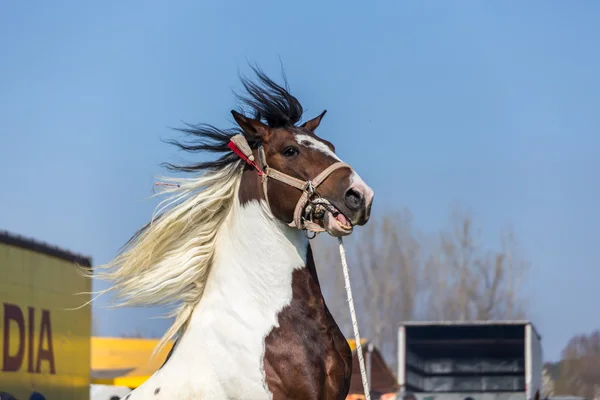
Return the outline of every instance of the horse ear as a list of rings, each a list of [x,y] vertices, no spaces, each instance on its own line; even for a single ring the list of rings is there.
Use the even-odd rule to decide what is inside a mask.
[[[231,112],[236,122],[248,136],[258,139],[263,139],[268,136],[269,132],[269,127],[257,119],[249,118],[233,110]]]
[[[305,128],[312,132],[314,132],[319,125],[324,115],[326,114],[327,110],[324,110],[320,115],[308,121],[301,125],[301,127]]]

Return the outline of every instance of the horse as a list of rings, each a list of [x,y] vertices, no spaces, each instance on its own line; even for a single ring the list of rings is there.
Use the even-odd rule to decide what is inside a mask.
[[[161,341],[161,346],[176,335],[175,343],[162,367],[124,398],[128,400],[155,399],[234,399],[269,400],[344,399],[348,395],[352,366],[352,356],[348,343],[326,305],[320,287],[310,242],[314,234],[321,232],[337,237],[351,234],[356,226],[365,225],[369,220],[374,193],[351,166],[341,161],[333,145],[315,134],[327,110],[302,124],[303,106],[291,93],[284,74],[284,85],[277,84],[258,68],[252,67],[257,79],[241,78],[246,94],[236,96],[244,102],[239,111],[230,111],[237,126],[224,130],[207,124],[189,125],[180,130],[189,141],[168,141],[185,152],[217,154],[217,158],[188,164],[164,164],[172,171],[193,174],[185,178],[166,177],[160,189],[168,197],[160,203],[150,222],[135,233],[111,262],[102,267],[97,276],[112,281],[122,305],[174,304],[174,322]]]

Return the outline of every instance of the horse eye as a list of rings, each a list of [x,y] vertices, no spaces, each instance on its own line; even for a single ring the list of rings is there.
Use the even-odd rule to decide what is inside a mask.
[[[299,154],[299,150],[296,147],[290,146],[286,148],[282,152],[284,156],[289,158],[297,156]]]

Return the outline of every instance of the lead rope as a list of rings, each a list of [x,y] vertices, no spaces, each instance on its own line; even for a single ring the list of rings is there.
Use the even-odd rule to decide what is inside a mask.
[[[370,394],[362,348],[359,331],[353,299],[349,276],[349,272],[347,264],[345,250],[342,237],[338,237],[339,248],[343,273],[345,282],[345,286],[348,302],[355,339],[360,371],[365,395],[365,400],[370,400]]]

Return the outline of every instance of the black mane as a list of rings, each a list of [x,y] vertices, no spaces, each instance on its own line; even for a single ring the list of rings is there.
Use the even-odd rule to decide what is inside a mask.
[[[283,87],[273,81],[257,67],[251,67],[258,78],[258,82],[254,82],[244,77],[240,78],[247,95],[235,95],[253,117],[262,121],[272,128],[287,128],[295,126],[301,119],[303,112],[303,108],[299,101],[289,93],[289,87],[284,74],[283,78],[284,82]],[[240,159],[227,146],[232,136],[243,132],[239,127],[223,130],[208,124],[193,125],[187,124],[187,128],[175,129],[193,138],[190,142],[185,143],[174,140],[166,141],[182,150],[194,153],[205,151],[211,153],[222,154],[216,160],[201,162],[189,165],[176,165],[169,163],[163,164],[169,169],[174,171],[191,172],[220,169]],[[249,139],[250,146],[254,148],[257,144]],[[244,113],[243,109],[239,110]]]
[[[237,96],[244,104],[250,108],[253,113],[260,117],[269,127],[276,128],[284,128],[293,126],[299,122],[303,113],[303,108],[299,101],[289,93],[289,87],[284,74],[283,78],[285,87],[281,87],[269,78],[259,68],[252,68],[259,80],[258,84],[251,81],[243,77],[241,78],[242,84],[249,96]]]

